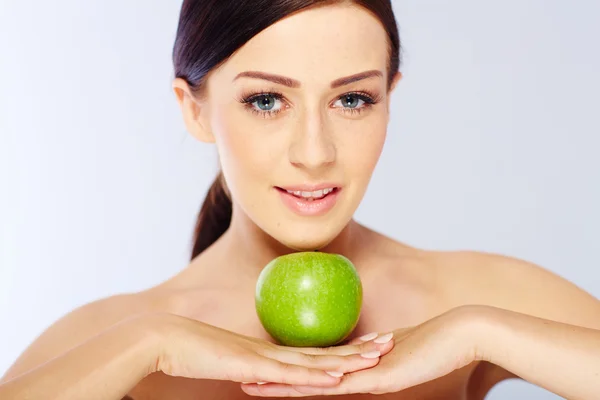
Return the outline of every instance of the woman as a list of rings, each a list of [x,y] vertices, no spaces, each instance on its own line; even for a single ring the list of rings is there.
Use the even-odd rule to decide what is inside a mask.
[[[527,262],[491,254],[425,251],[387,238],[355,222],[352,217],[365,192],[385,141],[391,93],[400,80],[400,40],[389,0],[358,1],[259,0],[256,1],[184,1],[174,52],[175,74],[174,88],[187,129],[198,140],[216,144],[222,168],[209,193],[199,215],[192,261],[186,270],[162,284],[141,293],[114,297],[86,305],[58,321],[30,346],[7,373],[4,390],[14,397],[27,390],[63,398],[119,398],[126,393],[133,399],[243,398],[248,395],[285,397],[343,394],[345,399],[369,398],[378,393],[389,399],[482,399],[495,384],[505,379],[519,377],[569,398],[594,398],[600,391],[600,301],[549,272]],[[294,251],[315,250],[346,255],[357,266],[365,289],[362,317],[347,345],[328,349],[290,349],[273,345],[257,318],[253,303],[254,285],[262,267],[274,257]]]

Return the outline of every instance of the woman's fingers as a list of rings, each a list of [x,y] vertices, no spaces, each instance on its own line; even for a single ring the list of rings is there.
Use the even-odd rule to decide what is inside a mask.
[[[366,342],[370,342],[376,340],[380,335],[381,334],[377,332],[373,332],[373,333],[366,334],[362,336],[358,337],[356,337],[347,343],[346,345],[358,345]]]
[[[392,333],[380,333],[375,332],[351,339],[346,345],[349,346],[353,346],[371,342],[376,343],[385,343],[391,334]],[[414,331],[414,327],[410,327],[406,328],[398,329],[393,331],[393,338],[396,340],[401,340],[407,335],[411,332]]]
[[[297,378],[301,381],[307,379],[322,379],[316,385],[291,382],[292,377],[288,375],[279,375],[275,378],[264,376],[259,382],[242,385],[245,392],[253,396],[278,397],[284,396],[293,397],[300,397],[317,394],[342,394],[347,390],[357,390],[353,372],[369,369],[379,364],[381,357],[393,350],[395,343],[395,333],[386,333],[382,334],[368,334],[354,340],[349,344],[324,348],[314,348],[288,347],[275,345],[259,349],[260,354],[284,365],[287,370],[293,369],[298,372]],[[303,371],[311,371],[309,375],[301,375]],[[322,372],[318,375],[316,371]]]
[[[364,336],[363,337],[371,340],[360,340],[359,338],[355,339],[348,344],[323,348],[307,347],[279,347],[292,352],[298,352],[306,354],[319,355],[329,355],[344,356],[358,354],[372,355],[378,352],[381,356],[387,354],[394,346],[394,333],[384,333],[386,334],[377,335],[373,334],[368,337]]]
[[[300,352],[289,351],[276,349],[266,349],[262,354],[267,357],[286,363],[312,368],[318,369],[332,373],[347,373],[373,367],[379,362],[380,352],[373,352],[361,354],[354,354],[345,356],[333,355],[325,353],[319,355],[315,354],[307,354]]]
[[[267,381],[270,384],[280,384],[281,386],[296,385],[314,387],[331,387],[339,384],[341,375],[333,373],[328,373],[322,369],[310,368],[298,365],[282,362],[274,359],[264,358],[259,365],[256,365],[256,369],[253,374],[256,381],[254,386],[260,386]]]
[[[263,376],[259,379],[255,388],[250,390],[257,391],[259,385],[261,392],[270,388],[274,383],[280,383],[279,390],[293,390],[291,386],[309,387],[313,386],[322,387],[327,387],[329,382],[339,383],[339,379],[345,374],[372,368],[378,364],[382,356],[390,352],[394,346],[393,333],[380,335],[375,339],[360,344],[323,348],[300,348],[272,345],[261,347],[257,350],[260,355],[279,363],[270,366],[280,366],[279,370],[271,370],[280,372],[282,364],[288,370],[292,369],[299,374],[310,370],[312,375],[298,376],[300,380],[309,379],[322,379],[322,383],[317,385],[290,382],[291,377],[287,375],[277,375],[273,377]],[[314,371],[321,371],[316,376]],[[302,393],[296,393],[295,397]],[[333,382],[331,378],[336,378]]]
[[[271,397],[301,397],[331,395],[338,395],[376,392],[378,385],[375,381],[380,378],[376,373],[369,374],[370,370],[356,374],[352,374],[343,378],[339,384],[331,386],[323,386],[319,387],[302,385],[288,385],[276,383],[260,385],[254,384],[246,384],[242,385],[242,390],[247,394],[252,396]]]
[[[284,398],[293,397],[306,397],[311,395],[300,392],[296,390],[294,386],[285,385],[277,384],[242,384],[241,389],[247,394],[251,396],[260,397],[286,397]]]

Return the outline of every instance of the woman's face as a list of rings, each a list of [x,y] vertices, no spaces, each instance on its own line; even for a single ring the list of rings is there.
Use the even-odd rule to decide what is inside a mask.
[[[216,143],[224,175],[234,203],[234,218],[241,213],[270,236],[292,249],[303,250],[318,249],[330,243],[351,220],[364,195],[384,144],[388,119],[387,69],[389,56],[387,34],[378,19],[362,8],[345,5],[336,5],[305,10],[276,23],[253,38],[208,77],[205,95],[199,104],[198,122],[202,130],[200,137]]]

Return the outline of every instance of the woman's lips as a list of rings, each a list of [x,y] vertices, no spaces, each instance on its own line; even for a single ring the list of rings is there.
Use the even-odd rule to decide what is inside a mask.
[[[298,215],[303,216],[317,216],[324,215],[335,206],[341,190],[339,187],[332,185],[316,185],[314,186],[301,186],[281,188],[282,187],[276,187],[284,204],[292,211]]]

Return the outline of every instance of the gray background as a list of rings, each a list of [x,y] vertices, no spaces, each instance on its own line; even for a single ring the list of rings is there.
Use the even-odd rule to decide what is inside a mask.
[[[180,1],[67,0],[39,1],[0,0],[0,373],[5,371],[22,350],[49,324],[75,307],[104,296],[147,288],[173,275],[186,265],[191,231],[197,211],[216,168],[216,149],[193,140],[186,132],[170,88],[172,69],[170,58]],[[388,143],[357,218],[371,227],[416,246],[439,249],[469,249],[491,251],[521,257],[547,267],[600,297],[599,257],[595,241],[600,235],[600,195],[599,124],[597,115],[600,87],[600,58],[598,51],[600,3],[596,1],[547,1],[407,0],[394,2],[405,50],[403,70],[406,76],[394,96]],[[506,382],[495,388],[489,398],[554,399],[554,395],[522,382]]]

